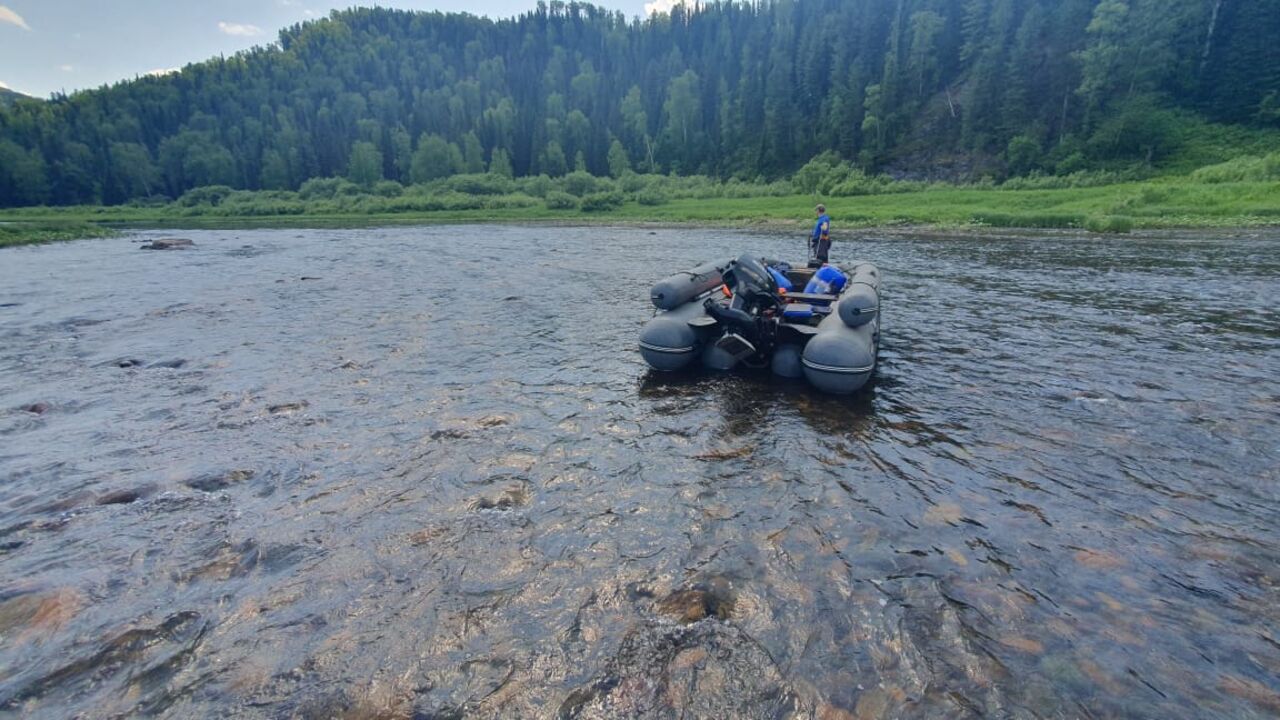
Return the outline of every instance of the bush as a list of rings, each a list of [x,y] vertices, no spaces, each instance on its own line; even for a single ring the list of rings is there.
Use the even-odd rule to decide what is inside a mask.
[[[1025,135],[1018,135],[1010,140],[1005,154],[1009,173],[1014,176],[1020,176],[1028,174],[1039,164],[1041,157],[1040,145],[1035,139]]]
[[[584,212],[603,212],[617,209],[623,205],[625,198],[621,193],[616,192],[597,193],[589,195],[582,199],[581,207]]]
[[[640,205],[647,206],[657,206],[664,205],[670,202],[670,197],[665,193],[659,189],[653,188],[648,188],[640,191],[636,195],[636,200]]]
[[[1055,164],[1055,172],[1059,175],[1067,175],[1085,170],[1088,163],[1083,153],[1077,151],[1070,154]]]
[[[554,189],[554,184],[550,177],[545,174],[522,178],[518,182],[518,189],[522,192],[535,197],[544,198]]]
[[[553,210],[558,210],[577,209],[579,206],[579,200],[574,196],[564,192],[553,190],[545,194],[545,203],[547,208]]]
[[[223,185],[216,185],[196,188],[188,191],[177,201],[180,206],[189,208],[201,205],[217,206],[235,191],[231,187]]]
[[[404,192],[404,188],[399,182],[391,180],[385,180],[375,183],[372,190],[373,194],[382,197],[387,198],[400,197]]]
[[[504,176],[485,173],[487,174],[467,174],[455,175],[447,179],[444,183],[444,187],[457,192],[475,195],[503,195],[513,193],[516,186],[513,180]]]
[[[575,171],[566,175],[559,180],[560,188],[567,193],[579,197],[583,197],[591,193],[597,192],[601,180],[583,171]]]
[[[1271,153],[1265,156],[1240,156],[1226,162],[1197,169],[1191,175],[1193,181],[1207,183],[1250,182],[1248,181],[1263,182],[1280,180],[1280,153]]]
[[[1134,223],[1132,219],[1126,216],[1112,215],[1106,216],[1094,215],[1085,219],[1084,228],[1095,233],[1110,233],[1123,234],[1132,231]]]
[[[340,179],[336,178],[313,178],[304,182],[299,189],[299,195],[303,200],[326,199],[330,199],[335,196]]]

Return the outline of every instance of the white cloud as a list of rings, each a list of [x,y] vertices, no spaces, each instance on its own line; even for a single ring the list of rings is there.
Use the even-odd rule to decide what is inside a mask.
[[[23,18],[11,9],[6,6],[0,5],[0,23],[7,23],[12,24],[25,30],[30,31],[31,29]]]
[[[8,85],[4,82],[0,80],[0,89],[10,89]]]
[[[656,13],[669,14],[676,5],[684,4],[682,0],[654,0],[645,4],[644,8],[646,17]]]
[[[67,64],[57,66],[60,71],[69,73],[74,72],[75,69],[73,65]]]
[[[227,35],[241,37],[252,37],[262,35],[263,33],[262,29],[257,26],[250,24],[219,22],[218,27],[220,31]]]
[[[179,72],[179,68],[161,68],[150,70],[144,73],[144,76],[159,77]]]

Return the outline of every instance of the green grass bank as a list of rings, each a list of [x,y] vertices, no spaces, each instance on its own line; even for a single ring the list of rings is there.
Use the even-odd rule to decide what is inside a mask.
[[[100,236],[118,229],[149,227],[197,228],[391,224],[395,223],[536,222],[619,224],[688,224],[808,230],[814,203],[825,202],[838,230],[900,225],[964,228],[1074,229],[1119,234],[1138,229],[1259,227],[1280,224],[1280,154],[1204,167],[1186,176],[1133,180],[1104,172],[1013,179],[1001,185],[979,183],[968,185],[898,181],[840,168],[822,168],[774,183],[721,182],[705,178],[634,175],[613,179],[574,173],[555,179],[544,176],[516,179],[491,175],[458,175],[428,184],[405,187],[388,181],[367,188],[336,178],[309,181],[298,191],[238,191],[222,186],[196,188],[176,200],[113,206],[13,209],[0,212],[0,246]]]

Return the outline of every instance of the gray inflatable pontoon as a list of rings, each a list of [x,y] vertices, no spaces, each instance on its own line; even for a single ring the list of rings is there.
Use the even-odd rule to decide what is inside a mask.
[[[840,268],[832,266],[793,269],[783,263],[744,255],[736,259],[711,262],[665,279],[654,286],[649,297],[659,312],[641,329],[639,349],[646,362],[657,371],[677,371],[698,362],[714,370],[729,370],[741,365],[762,367],[768,364],[776,375],[791,378],[804,377],[819,390],[835,394],[853,393],[865,384],[875,369],[880,331],[880,279],[877,267],[869,262],[856,262]],[[818,292],[786,291],[781,285],[822,290]]]

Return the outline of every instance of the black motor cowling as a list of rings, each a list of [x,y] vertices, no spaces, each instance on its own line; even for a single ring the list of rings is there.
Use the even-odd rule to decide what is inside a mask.
[[[762,262],[756,258],[745,253],[737,259],[727,274],[726,280],[735,293],[751,298],[762,296],[776,298],[778,291],[777,283]]]

